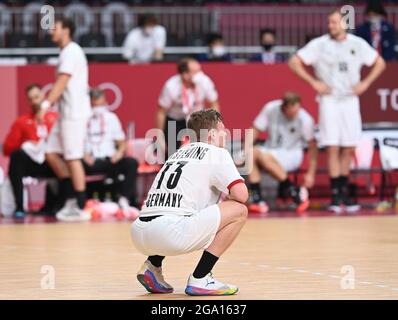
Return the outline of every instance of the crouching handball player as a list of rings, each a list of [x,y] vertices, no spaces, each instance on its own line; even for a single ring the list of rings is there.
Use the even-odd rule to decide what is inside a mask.
[[[136,277],[139,281],[150,293],[170,293],[174,290],[164,279],[161,267],[165,256],[179,255],[204,249],[203,254],[195,270],[189,277],[185,292],[189,295],[230,295],[238,293],[238,287],[220,282],[213,278],[211,271],[216,262],[236,238],[247,218],[247,209],[244,204],[248,198],[248,191],[229,153],[224,147],[226,134],[220,113],[214,110],[201,110],[190,115],[187,126],[190,131],[191,143],[177,150],[166,162],[154,181],[139,217],[132,225],[132,238],[137,249],[148,257]],[[226,201],[218,203],[221,192],[228,193]]]

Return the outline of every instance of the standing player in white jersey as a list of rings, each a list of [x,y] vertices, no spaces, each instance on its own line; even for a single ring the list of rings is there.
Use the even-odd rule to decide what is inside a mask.
[[[361,135],[361,120],[359,100],[359,96],[366,91],[369,87],[385,68],[385,62],[371,46],[364,40],[351,34],[347,34],[347,29],[340,10],[334,10],[328,17],[328,27],[329,33],[311,41],[291,58],[289,65],[297,75],[312,86],[317,91],[320,106],[319,113],[320,144],[327,147],[328,170],[330,178],[332,195],[330,210],[339,213],[345,208],[349,213],[359,210],[359,205],[348,196],[348,187],[350,168],[355,149]],[[369,74],[361,80],[361,69],[363,65],[371,67]],[[314,68],[316,77],[312,76],[303,66],[310,65]]]
[[[291,92],[286,92],[282,99],[274,100],[267,103],[255,119],[252,127],[254,136],[252,141],[255,141],[261,132],[267,131],[268,137],[265,146],[255,146],[253,154],[254,158],[253,169],[248,177],[250,190],[250,200],[249,210],[253,212],[267,213],[268,207],[262,197],[260,188],[261,174],[261,169],[263,169],[275,179],[279,182],[279,196],[283,198],[290,196],[296,205],[296,213],[302,213],[309,207],[308,192],[306,188],[311,188],[314,184],[317,162],[317,144],[314,136],[315,132],[314,121],[310,114],[301,107],[301,99],[298,94]],[[304,182],[302,187],[297,186],[290,181],[288,173],[298,169],[302,163],[304,154],[303,150],[306,145],[308,146],[308,169],[304,177]]]
[[[80,221],[90,219],[89,213],[84,212],[85,200],[85,175],[81,160],[84,155],[84,143],[86,135],[87,123],[91,113],[88,79],[88,64],[82,48],[76,43],[72,41],[74,30],[74,25],[72,21],[66,18],[60,18],[55,21],[54,28],[51,33],[52,40],[61,50],[58,63],[55,83],[47,98],[41,105],[42,113],[58,100],[60,116],[48,139],[46,154],[47,161],[61,182],[61,194],[64,194],[66,199],[75,197],[77,199],[69,199],[64,208],[57,213],[57,218],[64,221]],[[73,189],[70,184],[72,179]]]
[[[139,281],[150,293],[170,293],[174,290],[163,278],[161,266],[165,256],[179,255],[198,250],[205,250],[195,270],[189,277],[185,292],[190,295],[231,295],[238,292],[238,288],[233,285],[223,284],[212,277],[211,270],[219,258],[232,243],[239,233],[247,218],[247,210],[245,203],[248,198],[248,191],[241,176],[235,166],[231,156],[224,147],[226,134],[221,116],[216,110],[204,110],[193,113],[190,117],[187,125],[190,130],[191,143],[182,147],[169,158],[155,179],[138,219],[132,225],[132,238],[137,249],[148,257],[137,275]],[[228,194],[226,201],[218,203],[221,193]]]

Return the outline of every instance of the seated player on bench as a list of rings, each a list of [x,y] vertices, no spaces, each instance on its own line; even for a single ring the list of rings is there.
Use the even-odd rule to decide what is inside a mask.
[[[3,152],[5,156],[10,156],[9,169],[8,173],[15,199],[15,207],[14,218],[25,218],[25,213],[23,206],[23,178],[28,176],[33,177],[55,177],[54,173],[45,161],[45,141],[57,118],[57,113],[53,112],[48,112],[43,115],[39,112],[41,103],[44,99],[44,95],[38,84],[30,84],[25,90],[27,98],[31,106],[31,112],[20,116],[16,120],[13,124],[5,140],[3,147]],[[52,199],[46,199],[47,202]]]
[[[263,108],[254,121],[253,126],[253,142],[257,139],[261,132],[267,131],[268,137],[264,146],[255,146],[253,151],[254,163],[253,169],[248,177],[250,190],[249,211],[260,213],[266,213],[269,209],[262,196],[260,187],[261,175],[261,170],[265,171],[279,182],[279,196],[284,197],[289,196],[297,205],[296,212],[301,213],[309,207],[308,192],[307,188],[311,188],[314,184],[317,162],[317,145],[314,135],[314,120],[301,106],[301,99],[298,94],[291,92],[286,92],[281,100],[274,100],[267,103]],[[304,182],[302,187],[297,186],[292,183],[288,176],[289,172],[297,170],[300,166],[303,160],[303,150],[308,143],[309,157],[308,169],[304,177]]]
[[[130,206],[137,206],[136,191],[136,184],[138,163],[136,159],[124,155],[127,147],[126,138],[119,119],[115,113],[109,111],[107,101],[104,92],[99,88],[92,88],[90,94],[92,109],[92,115],[88,122],[88,126],[86,142],[86,152],[83,161],[84,168],[87,175],[103,174],[113,179],[114,183],[120,187],[116,191],[119,205],[122,210],[129,210]],[[120,174],[123,176],[122,181],[118,183]]]

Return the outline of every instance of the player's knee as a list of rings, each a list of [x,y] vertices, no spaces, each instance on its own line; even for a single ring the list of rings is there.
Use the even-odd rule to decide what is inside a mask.
[[[247,219],[248,213],[248,209],[246,205],[242,204],[238,204],[238,211],[239,215],[238,213],[239,220],[244,221]]]

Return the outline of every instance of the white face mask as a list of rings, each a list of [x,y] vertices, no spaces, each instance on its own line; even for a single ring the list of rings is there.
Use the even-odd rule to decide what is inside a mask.
[[[147,36],[151,36],[152,35],[154,31],[154,27],[146,27],[143,29],[143,33]]]
[[[199,84],[200,81],[203,74],[203,73],[204,72],[200,71],[198,72],[194,75],[192,77],[192,81],[195,85]]]
[[[214,56],[220,57],[224,55],[226,52],[226,51],[225,47],[221,45],[217,45],[212,48],[212,52]]]

